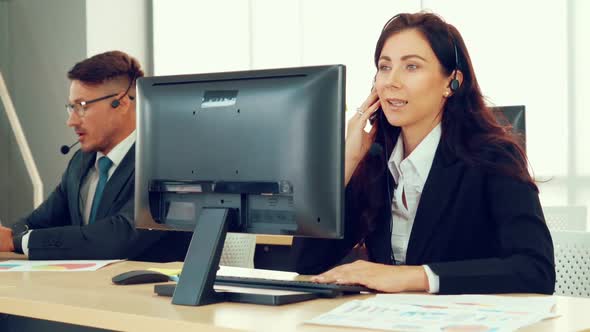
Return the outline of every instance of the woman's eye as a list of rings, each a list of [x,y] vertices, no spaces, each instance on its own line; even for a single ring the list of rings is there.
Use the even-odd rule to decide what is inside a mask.
[[[405,67],[409,70],[412,71],[418,69],[418,66],[414,64],[409,64]]]
[[[392,69],[389,66],[385,65],[380,65],[379,68],[380,71],[386,71]]]

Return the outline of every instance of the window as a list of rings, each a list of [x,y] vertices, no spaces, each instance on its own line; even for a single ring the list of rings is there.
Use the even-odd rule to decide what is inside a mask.
[[[579,0],[538,2],[533,0],[483,2],[467,0],[443,1],[439,0],[403,1],[377,0],[369,2],[294,0],[280,2],[269,0],[222,0],[200,1],[175,0],[171,1],[153,1],[155,75],[223,71],[342,63],[347,66],[347,103],[350,117],[368,95],[375,71],[373,56],[375,44],[384,23],[398,12],[414,12],[424,9],[438,13],[461,31],[469,50],[480,85],[489,102],[499,106],[525,104],[526,110],[528,155],[536,177],[547,182],[540,183],[542,205],[590,205],[590,197],[585,189],[590,182],[590,145],[581,143],[590,141],[590,133],[586,128],[590,121],[590,101],[590,97],[581,92],[590,90],[590,48],[586,31],[590,31],[590,22],[583,19],[590,16],[590,2]]]

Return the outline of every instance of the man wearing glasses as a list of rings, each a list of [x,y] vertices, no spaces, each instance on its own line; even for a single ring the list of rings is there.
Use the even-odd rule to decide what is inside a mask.
[[[135,102],[135,81],[144,74],[137,60],[121,51],[112,51],[93,56],[76,64],[68,73],[71,83],[67,108],[67,125],[77,133],[80,150],[75,153],[69,163],[60,183],[43,204],[11,228],[0,226],[0,251],[13,251],[26,254],[31,259],[97,259],[128,258],[143,250],[133,223],[133,203],[134,191],[136,107]]]

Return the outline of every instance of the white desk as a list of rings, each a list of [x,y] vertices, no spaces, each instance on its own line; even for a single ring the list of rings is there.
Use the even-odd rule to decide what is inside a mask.
[[[354,298],[366,298],[372,295],[364,295],[334,299],[320,299],[277,307],[234,303],[223,303],[199,307],[176,306],[170,303],[171,299],[154,295],[152,285],[115,286],[110,281],[112,276],[125,271],[150,267],[179,268],[179,263],[160,264],[137,262],[123,262],[92,272],[61,273],[57,272],[30,272],[0,273],[0,312],[25,317],[114,330],[137,331],[284,331],[318,332],[340,331],[344,329],[303,324],[304,321],[334,308],[344,302]],[[590,299],[558,297],[557,311],[561,317],[542,322],[524,329],[524,331],[566,331],[590,329]]]

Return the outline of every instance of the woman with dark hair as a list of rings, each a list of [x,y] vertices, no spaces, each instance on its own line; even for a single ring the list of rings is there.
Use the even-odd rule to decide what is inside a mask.
[[[423,291],[446,294],[469,293],[554,293],[555,275],[552,241],[539,203],[538,190],[528,171],[526,154],[507,129],[499,125],[485,104],[464,42],[457,29],[432,13],[396,14],[384,27],[376,45],[375,62],[377,68],[374,89],[349,123],[345,151],[346,213],[345,239],[341,240],[295,239],[294,248],[298,273],[317,274],[312,280],[331,283],[360,284],[382,292]],[[334,267],[356,246],[365,246],[369,261],[362,260]],[[368,121],[373,125],[369,133],[363,131]]]

